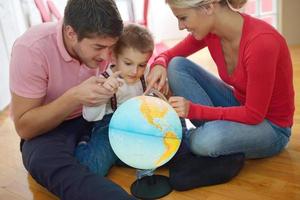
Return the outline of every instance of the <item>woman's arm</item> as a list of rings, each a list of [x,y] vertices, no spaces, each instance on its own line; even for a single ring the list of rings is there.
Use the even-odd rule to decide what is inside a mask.
[[[263,121],[268,111],[274,87],[277,63],[280,50],[280,43],[271,34],[264,34],[253,40],[245,52],[243,60],[246,70],[247,83],[246,88],[245,101],[243,105],[231,107],[214,107],[201,105],[190,102],[189,107],[189,112],[187,117],[191,119],[208,120],[227,120],[240,122],[248,124],[257,124]]]

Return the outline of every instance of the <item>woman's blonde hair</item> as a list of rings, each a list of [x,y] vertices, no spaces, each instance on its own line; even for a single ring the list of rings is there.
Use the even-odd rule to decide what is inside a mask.
[[[234,9],[239,9],[248,1],[246,0],[166,0],[167,3],[172,6],[179,8],[195,8],[199,7],[212,3],[219,3],[222,5],[227,5],[229,8]]]

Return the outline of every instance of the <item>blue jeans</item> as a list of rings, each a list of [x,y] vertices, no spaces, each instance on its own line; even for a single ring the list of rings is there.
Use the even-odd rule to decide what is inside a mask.
[[[84,165],[88,167],[90,171],[91,171],[102,176],[106,176],[110,168],[119,160],[113,151],[109,141],[108,133],[109,125],[110,119],[111,121],[112,114],[104,116],[102,120],[94,123],[94,127],[92,129],[90,139],[85,143],[79,143],[75,150],[75,155],[79,162]]]
[[[291,132],[291,127],[280,127],[266,119],[258,125],[250,125],[232,121],[221,120],[207,121],[195,120],[191,121],[197,128],[187,131],[185,136],[190,146],[191,151],[198,155],[216,157],[220,155],[226,155],[241,152],[245,153],[246,158],[260,158],[272,156],[278,154],[288,143]],[[183,57],[175,57],[170,62],[168,68],[168,77],[170,86],[174,96],[181,96],[195,103],[209,106],[222,107],[239,106],[240,104],[234,96],[231,87],[196,64]]]
[[[78,163],[77,159],[74,156],[74,150],[79,138],[81,137],[82,132],[88,131],[89,127],[85,121],[81,117],[64,122],[54,129],[29,141],[25,141],[22,147],[22,152],[23,162],[25,167],[36,181],[63,200],[88,200],[111,199],[135,199],[119,186],[111,181],[102,176],[92,173],[84,166]]]

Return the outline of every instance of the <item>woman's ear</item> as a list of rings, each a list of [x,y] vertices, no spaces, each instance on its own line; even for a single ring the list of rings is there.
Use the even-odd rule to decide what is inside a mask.
[[[203,6],[203,10],[206,15],[212,15],[214,12],[215,7],[213,3],[211,3]]]

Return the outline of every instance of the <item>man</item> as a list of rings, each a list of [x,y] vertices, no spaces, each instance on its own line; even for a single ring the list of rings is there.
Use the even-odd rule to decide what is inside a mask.
[[[114,93],[105,89],[101,84],[106,80],[96,76],[99,72],[104,71],[111,52],[111,47],[115,44],[122,32],[123,24],[119,13],[113,0],[69,0],[64,12],[64,20],[57,23],[46,23],[32,28],[16,40],[12,52],[10,68],[10,86],[12,97],[11,106],[14,123],[18,134],[25,141],[21,147],[24,166],[35,180],[62,199],[66,200],[135,199],[126,193],[122,188],[105,178],[91,173],[74,158],[73,153],[76,143],[83,132],[88,130],[88,126],[81,116],[82,105],[97,106],[107,102]]]

